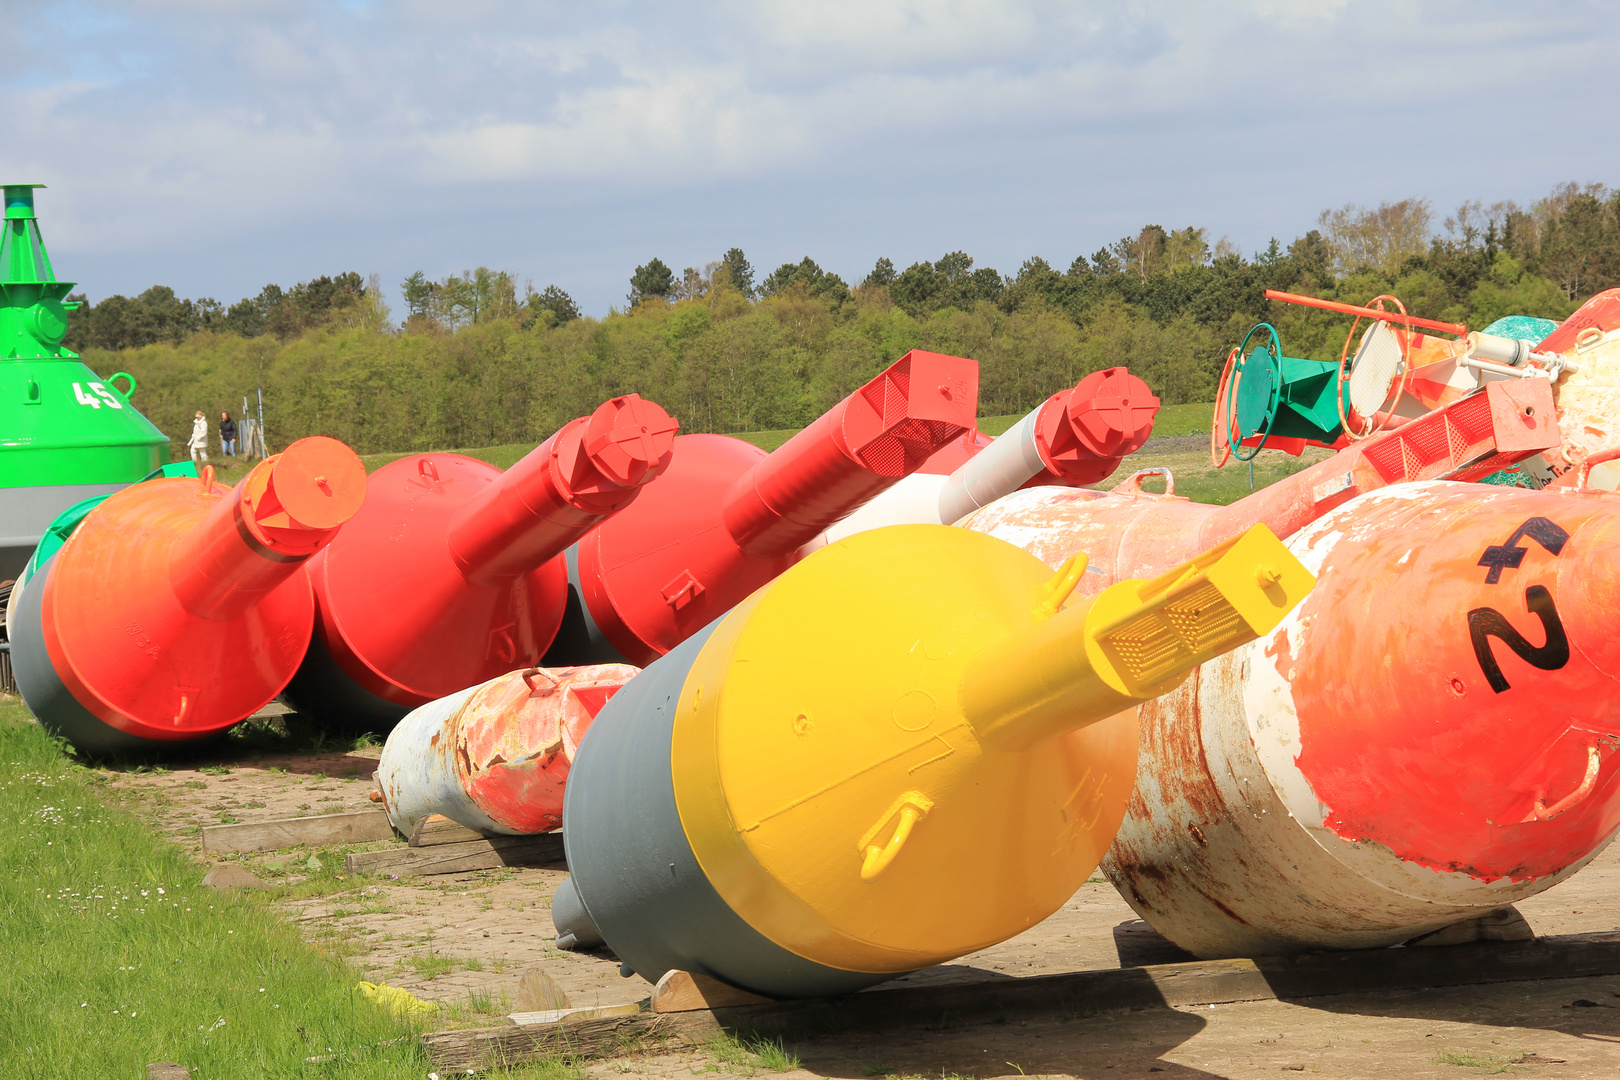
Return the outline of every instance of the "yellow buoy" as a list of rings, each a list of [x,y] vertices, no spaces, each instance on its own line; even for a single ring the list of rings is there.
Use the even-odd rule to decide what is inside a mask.
[[[1040,561],[1009,544],[978,533],[936,526],[901,526],[857,534],[810,556],[631,682],[602,712],[581,748],[568,787],[565,823],[575,905],[631,968],[653,981],[677,966],[777,996],[851,989],[1004,941],[1054,912],[1096,867],[1124,813],[1136,777],[1136,703],[1168,691],[1198,664],[1267,632],[1308,591],[1313,579],[1263,525],[1155,581],[1128,581],[1064,608],[1085,564],[1078,558],[1054,575]]]

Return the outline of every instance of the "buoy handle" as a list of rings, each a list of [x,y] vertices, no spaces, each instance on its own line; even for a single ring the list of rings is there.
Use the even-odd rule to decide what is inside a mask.
[[[933,803],[920,792],[910,791],[901,796],[863,836],[857,846],[863,853],[861,881],[871,883],[888,868],[909,838],[916,824],[932,809]],[[897,814],[899,819],[887,843],[880,846],[873,841]]]

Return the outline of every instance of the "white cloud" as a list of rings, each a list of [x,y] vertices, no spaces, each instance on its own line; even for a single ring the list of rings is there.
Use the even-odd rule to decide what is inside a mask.
[[[925,252],[989,236],[1029,254],[1037,232],[1107,231],[1072,243],[1090,249],[1142,221],[1191,217],[1252,247],[1307,220],[1319,206],[1425,192],[1443,206],[1453,193],[1525,197],[1567,175],[1619,180],[1620,151],[1585,128],[1579,104],[1614,97],[1617,22],[1600,2],[1526,8],[1506,3],[1247,0],[1241,3],[867,2],[588,5],[510,1],[375,4],[155,2],[49,5],[10,24],[20,61],[0,76],[13,167],[53,186],[41,206],[53,244],[126,267],[145,257],[156,280],[207,259],[195,274],[258,283],[278,273],[308,274],[408,257],[400,224],[439,206],[456,220],[414,237],[414,265],[451,267],[508,257],[539,274],[568,255],[582,279],[623,277],[628,269],[576,263],[621,258],[620,246],[672,241],[713,246],[743,230],[785,250],[857,251],[902,222]],[[1537,161],[1519,150],[1526,140],[1565,140],[1565,160]],[[1496,172],[1458,168],[1466,147]]]

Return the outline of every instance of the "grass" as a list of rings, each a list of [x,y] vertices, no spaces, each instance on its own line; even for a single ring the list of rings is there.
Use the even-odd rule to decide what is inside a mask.
[[[235,758],[245,754],[340,754],[355,750],[381,747],[382,739],[374,732],[336,733],[297,713],[286,713],[281,715],[242,721],[228,730],[224,747],[215,744],[198,747],[200,752],[226,753]]]
[[[429,1071],[412,1026],[368,1002],[357,991],[358,975],[340,960],[341,940],[318,950],[266,902],[287,889],[260,894],[217,892],[200,885],[204,867],[150,831],[118,803],[99,774],[76,763],[29,718],[19,699],[0,694],[0,821],[0,925],[0,1077],[46,1080],[97,1080],[144,1077],[147,1063],[168,1060],[191,1066],[195,1080],[298,1077],[349,1078],[421,1077]],[[582,1075],[569,1061],[548,1061],[500,1076],[564,1079]],[[338,884],[338,872],[323,868],[319,884]],[[419,1025],[441,1026],[436,1018],[417,1019]]]
[[[1115,474],[1099,486],[1109,489],[1138,469],[1169,467],[1175,479],[1175,493],[1197,502],[1226,505],[1303,469],[1330,455],[1330,451],[1310,449],[1298,458],[1279,451],[1263,449],[1256,458],[1252,490],[1248,465],[1234,460],[1221,469],[1213,468],[1207,451],[1155,454],[1125,460]],[[1153,492],[1164,492],[1164,481],[1156,476],[1143,481],[1143,490]]]
[[[786,1072],[798,1069],[801,1064],[799,1057],[788,1050],[780,1040],[722,1034],[705,1044],[704,1049],[710,1058],[715,1061],[721,1071],[747,1073],[751,1074],[760,1071]]]
[[[202,888],[202,869],[108,800],[11,698],[0,698],[0,817],[12,824],[0,836],[0,953],[7,957],[0,979],[0,1076],[55,1078],[137,1077],[151,1061],[173,1060],[195,1068],[197,1078],[305,1076],[307,1057],[333,1055],[321,1075],[337,1077],[386,1077],[426,1071],[417,1045],[407,1026],[359,997],[356,977],[337,959],[308,947],[291,926],[254,898]]]
[[[431,951],[424,953],[417,953],[403,958],[397,963],[401,970],[408,969],[415,971],[420,976],[430,979],[455,971],[460,965],[458,961],[446,955],[435,953]]]
[[[774,451],[801,429],[778,429],[736,433],[732,433],[734,437],[750,443],[768,452]]]
[[[1442,1050],[1435,1056],[1434,1063],[1478,1069],[1491,1074],[1497,1074],[1511,1072],[1516,1068],[1509,1059],[1501,1055],[1485,1052]]]
[[[1213,403],[1191,403],[1187,404],[1162,406],[1155,419],[1152,437],[1159,438],[1208,433],[1213,415]],[[993,436],[1002,434],[1025,414],[1011,414],[1001,416],[981,417],[978,422],[980,432]]]

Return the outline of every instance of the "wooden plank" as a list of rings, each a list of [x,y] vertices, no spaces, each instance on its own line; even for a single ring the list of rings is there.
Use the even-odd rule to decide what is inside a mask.
[[[563,1008],[535,1011],[522,1011],[509,1014],[508,1019],[513,1025],[524,1026],[554,1024],[559,1022],[576,1024],[588,1020],[611,1016],[637,1015],[643,1011],[644,1001],[617,1005]]]
[[[658,1013],[684,1012],[749,1004],[760,1004],[773,1000],[740,989],[706,975],[672,969],[659,980],[650,998],[651,1010]]]
[[[352,853],[346,856],[346,868],[349,873],[406,876],[457,873],[508,866],[542,866],[563,864],[564,860],[562,836],[559,832],[531,836],[497,837],[487,839],[422,847],[404,847],[372,852]]]
[[[272,850],[303,845],[318,846],[372,841],[392,837],[394,833],[385,812],[378,809],[259,822],[202,827],[202,848],[205,853]]]
[[[423,1042],[434,1068],[481,1068],[497,1062],[514,1064],[564,1052],[581,1058],[621,1053],[651,1042],[667,1047],[701,1044],[723,1030],[796,1040],[843,1032],[872,1032],[968,1025],[1018,1017],[1089,1015],[1112,1010],[1211,1004],[1620,974],[1620,932],[1549,937],[1526,942],[1481,942],[1461,945],[1303,954],[1297,956],[1189,962],[948,985],[873,990],[842,997],[583,1020],[578,1023],[473,1029],[424,1035]]]
[[[532,1024],[427,1033],[421,1039],[434,1069],[478,1069],[566,1055],[575,1058],[601,1058],[634,1051],[653,1043],[668,1049],[700,1045],[725,1031],[710,1012],[661,1014],[640,1013],[596,1018],[570,1023]]]
[[[457,843],[485,839],[484,834],[464,826],[442,815],[432,814],[418,820],[411,833],[408,844],[412,847],[432,846],[449,843]]]

